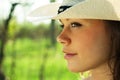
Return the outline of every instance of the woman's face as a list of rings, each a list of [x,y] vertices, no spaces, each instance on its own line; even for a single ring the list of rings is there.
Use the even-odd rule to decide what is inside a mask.
[[[63,46],[64,57],[67,61],[68,63],[68,67],[71,71],[76,72],[82,72],[87,70],[94,69],[102,65],[108,61],[108,57],[110,53],[110,37],[107,29],[106,28],[106,23],[104,21],[100,20],[76,19],[62,19],[60,20],[63,25],[62,28],[63,28],[62,31],[57,38],[58,42],[60,42]]]

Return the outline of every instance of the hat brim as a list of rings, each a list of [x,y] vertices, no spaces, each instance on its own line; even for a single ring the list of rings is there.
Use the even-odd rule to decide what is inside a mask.
[[[55,3],[52,3],[45,5],[41,7],[39,7],[33,10],[29,13],[27,18],[32,21],[41,20],[46,19],[50,19],[56,16],[57,16],[58,12],[57,12],[59,8],[59,7],[61,4],[62,3],[58,3],[54,2]]]

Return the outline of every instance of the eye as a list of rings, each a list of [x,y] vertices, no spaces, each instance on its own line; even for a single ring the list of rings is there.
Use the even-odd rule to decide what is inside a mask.
[[[70,26],[73,27],[81,27],[83,25],[77,22],[73,22],[73,24],[72,22]]]

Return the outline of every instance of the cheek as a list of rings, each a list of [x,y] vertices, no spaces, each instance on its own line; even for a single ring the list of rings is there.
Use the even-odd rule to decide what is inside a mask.
[[[77,45],[79,42],[79,46],[83,47],[84,48],[88,48],[86,47],[90,48],[94,47],[95,48],[103,47],[107,45],[108,45],[108,41],[109,39],[108,34],[105,29],[105,27],[98,26],[98,27],[89,28],[82,31],[78,31],[80,32],[75,34],[77,34],[76,37],[77,35],[76,40],[77,41],[75,41]]]
[[[91,68],[95,67],[104,62],[106,61],[104,60],[107,60],[110,48],[109,49],[109,44],[108,37],[105,35],[107,35],[105,31],[101,29],[95,31],[95,29],[91,30],[87,30],[82,32],[78,35],[75,36],[77,36],[76,40],[75,37],[73,42],[75,43],[73,43],[75,51],[77,51],[79,55],[78,62],[79,60],[78,64],[80,64],[77,66],[81,67],[84,66],[82,67],[89,66],[87,67]]]
[[[84,59],[82,60],[86,59],[87,62],[87,58],[89,62],[90,57],[94,57],[93,58],[98,56],[99,55],[100,56],[103,50],[101,50],[103,49],[99,47],[103,47],[103,42],[105,41],[102,41],[101,37],[102,38],[100,33],[99,32],[91,31],[85,31],[79,35],[79,39],[78,39],[75,44],[76,44],[78,48],[75,48],[78,50],[76,50],[79,54],[81,59]],[[78,44],[77,42],[78,40],[79,42]]]
[[[110,44],[108,36],[106,32],[103,28],[98,28],[100,29],[85,30],[87,31],[81,32],[81,35],[80,33],[79,37],[76,42],[79,41],[79,45],[77,42],[76,44],[78,44],[78,46],[80,49],[81,50],[82,48],[82,52],[83,51],[89,52],[89,54],[98,54],[96,53],[100,54],[98,53],[102,54],[106,52],[107,50],[108,52],[109,44]]]
[[[83,48],[89,47],[95,45],[96,43],[96,47],[99,42],[100,42],[101,38],[104,38],[100,35],[103,35],[98,32],[100,31],[86,30],[84,31],[83,31],[76,36],[78,37],[73,39],[77,41],[72,41],[75,42],[75,46],[77,43],[77,45],[82,47]]]

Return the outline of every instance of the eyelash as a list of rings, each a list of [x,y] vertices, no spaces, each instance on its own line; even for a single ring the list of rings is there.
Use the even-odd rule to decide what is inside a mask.
[[[72,27],[81,27],[83,25],[77,22],[74,22],[69,25]]]
[[[79,27],[81,27],[83,25],[77,22],[74,22],[70,24],[70,27],[74,28]],[[60,26],[63,30],[64,26],[64,25],[60,25]]]

